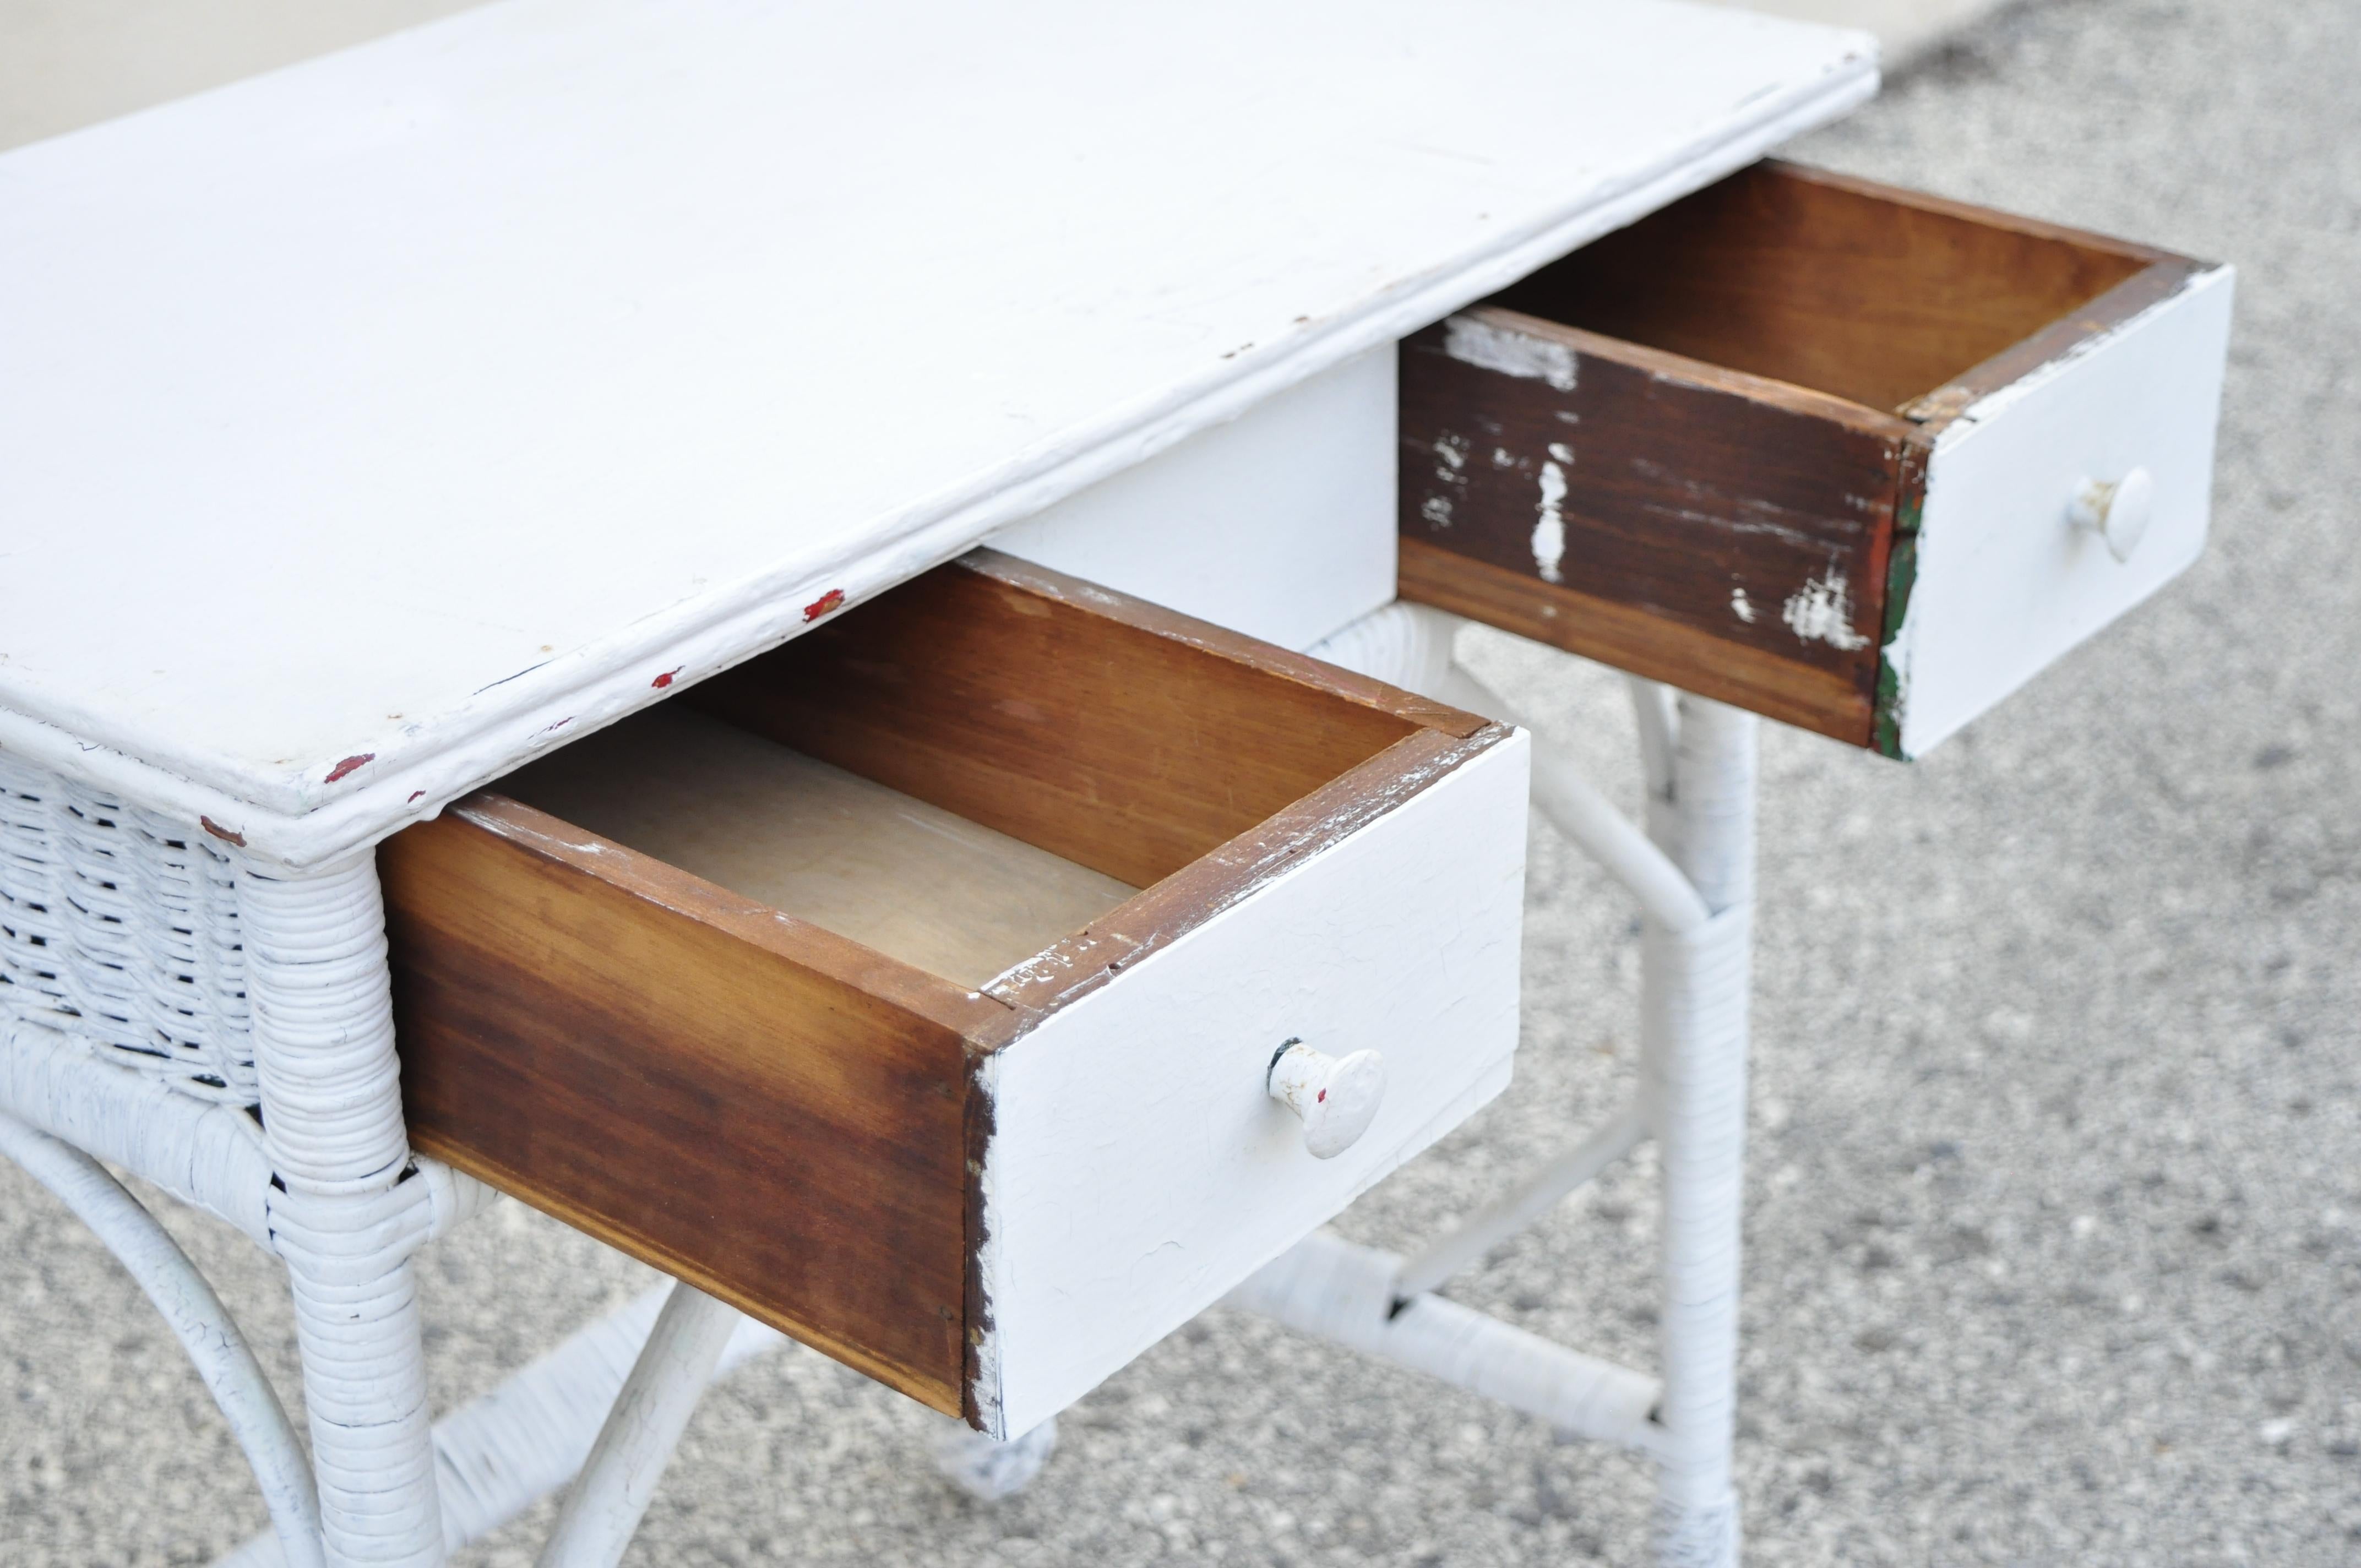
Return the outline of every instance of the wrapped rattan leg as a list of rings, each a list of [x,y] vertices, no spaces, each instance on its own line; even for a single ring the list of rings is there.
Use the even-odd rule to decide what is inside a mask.
[[[1741,1531],[1731,1468],[1751,960],[1756,722],[1752,715],[1683,695],[1665,789],[1652,781],[1651,830],[1713,913],[1705,925],[1680,931],[1651,919],[1643,941],[1642,1044],[1656,1118],[1664,1188],[1662,1469],[1656,1529],[1658,1559],[1664,1568],[1735,1568]]]
[[[380,895],[372,858],[365,853],[318,872],[292,876],[247,867],[241,880],[241,915],[266,1148],[281,1188],[270,1200],[271,1238],[289,1266],[326,1555],[332,1564],[432,1568],[444,1559],[416,1297],[408,1255],[418,1235],[387,1199],[412,1170],[401,1111]]]

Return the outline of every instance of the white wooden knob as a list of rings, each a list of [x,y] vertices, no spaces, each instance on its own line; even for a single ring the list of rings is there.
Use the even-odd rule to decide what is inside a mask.
[[[2128,562],[2147,529],[2153,510],[2154,484],[2151,474],[2144,467],[2135,467],[2116,481],[2082,480],[2070,507],[2070,517],[2076,526],[2101,534],[2111,554],[2119,562]]]
[[[1336,1058],[1291,1040],[1272,1058],[1266,1085],[1270,1097],[1288,1106],[1303,1124],[1306,1151],[1323,1160],[1337,1156],[1361,1137],[1375,1118],[1385,1092],[1387,1076],[1380,1053],[1365,1049]]]

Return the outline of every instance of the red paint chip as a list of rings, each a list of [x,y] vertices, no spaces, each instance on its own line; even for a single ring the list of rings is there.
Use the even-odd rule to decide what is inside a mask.
[[[426,793],[423,790],[413,791],[405,804],[413,803]]]
[[[1324,1102],[1327,1093],[1324,1088],[1318,1091],[1316,1098],[1317,1102]]]
[[[656,689],[664,689],[672,685],[681,667],[675,668],[659,674],[652,681],[652,686]]]
[[[841,589],[832,588],[805,609],[802,619],[807,623],[833,611],[843,604],[846,597]]]
[[[201,817],[201,826],[208,833],[236,846],[244,847],[246,841],[241,834],[224,828],[213,821],[210,817]]]
[[[326,775],[324,782],[332,784],[339,781],[375,759],[375,753],[364,753],[342,759]]]

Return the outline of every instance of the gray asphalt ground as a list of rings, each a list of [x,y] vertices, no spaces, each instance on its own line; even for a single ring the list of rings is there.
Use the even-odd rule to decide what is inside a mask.
[[[1741,1463],[1752,1563],[2337,1564],[2361,1563],[2361,578],[2352,497],[2360,493],[2361,9],[2347,0],[2072,0],[2003,16],[1910,73],[1852,121],[1795,149],[1808,159],[2237,261],[2242,272],[2212,553],[2184,581],[1922,764],[1906,769],[1784,730],[1768,733]],[[930,1417],[800,1351],[742,1370],[703,1406],[630,1560],[643,1564],[1632,1563],[1644,1560],[1647,1468],[1443,1389],[1218,1310],[1144,1357],[1065,1419],[1063,1449],[1030,1494],[994,1508],[948,1493],[923,1460]],[[264,1521],[233,1446],[168,1333],[101,1251],[12,1168],[0,1173],[0,1562],[19,1565],[200,1563]],[[1400,1245],[1444,1221],[1614,1102],[1631,1079],[1637,941],[1624,900],[1544,834],[1532,860],[1525,1047],[1511,1093],[1345,1217],[1354,1237]],[[645,1271],[512,1204],[431,1253],[423,1267],[437,1394],[455,1402],[647,1281]],[[1644,1163],[1594,1188],[1451,1294],[1567,1342],[1644,1365],[1652,1351],[1653,1179]],[[1523,704],[1573,731],[1604,783],[1635,799],[1628,722],[1614,682],[1575,663],[1487,637],[1467,656]],[[183,1214],[171,1223],[238,1309],[295,1403],[291,1325],[270,1268],[242,1239]],[[468,1555],[475,1564],[529,1563],[547,1508]]]

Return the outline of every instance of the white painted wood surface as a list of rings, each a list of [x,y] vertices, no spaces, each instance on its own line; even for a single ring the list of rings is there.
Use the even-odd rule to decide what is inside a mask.
[[[1395,345],[1389,342],[1354,357],[1082,492],[994,537],[997,548],[1288,648],[1301,651],[1394,600],[1397,576],[1398,379]]]
[[[995,1434],[1024,1432],[1056,1413],[1259,1268],[1506,1086],[1516,1036],[1528,743],[1521,731],[1004,1047],[983,1069],[995,1119],[983,1175],[987,1234],[982,1261],[990,1325],[978,1398]],[[1302,1126],[1265,1091],[1273,1052],[1290,1037],[1337,1056],[1366,1048],[1383,1053],[1389,1084],[1372,1126],[1353,1146],[1326,1160],[1306,1152]]]
[[[1938,438],[1929,466],[1914,582],[1903,622],[1883,654],[1902,688],[1901,752],[1914,758],[1927,751],[2185,570],[2202,551],[2210,512],[2213,455],[2235,279],[2226,266],[2195,275],[2186,287],[2086,345],[1972,406]],[[2091,479],[2111,484],[2142,467],[2150,475],[2149,521],[2129,560],[2116,560],[2102,535],[2076,524],[2073,506]]]
[[[1187,5],[843,4],[793,7],[636,0],[511,0],[0,157],[0,747],[184,819],[203,815],[265,857],[307,865],[379,836],[555,742],[798,630],[807,606],[859,598],[1337,364],[1413,330],[1859,102],[1875,83],[1865,37],[1658,0],[1209,0]]]

